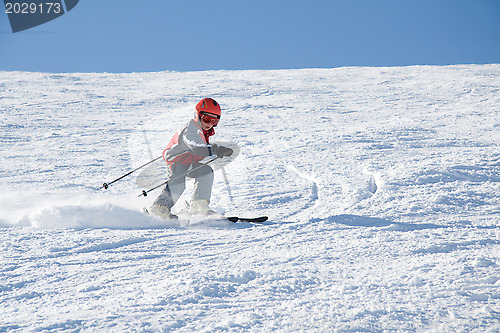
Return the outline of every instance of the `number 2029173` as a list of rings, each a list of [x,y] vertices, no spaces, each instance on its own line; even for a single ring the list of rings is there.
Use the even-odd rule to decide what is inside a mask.
[[[15,3],[5,2],[6,14],[59,14],[63,10],[60,2],[44,2],[38,3],[31,2]]]

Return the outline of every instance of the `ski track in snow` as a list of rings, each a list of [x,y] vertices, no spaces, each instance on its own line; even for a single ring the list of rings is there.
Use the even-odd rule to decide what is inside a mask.
[[[500,332],[500,153],[500,65],[384,67],[261,71],[226,71],[111,74],[64,74],[0,72],[1,147],[0,158],[0,332],[108,331],[245,332],[392,332]],[[211,206],[220,213],[242,216],[269,215],[271,220],[261,225],[200,219],[165,221],[142,213],[159,192],[138,198],[144,186],[163,182],[161,161],[103,190],[98,187],[159,155],[173,133],[192,116],[195,103],[206,95],[220,101],[224,113],[214,141],[233,143],[239,154],[233,162],[217,165]],[[174,209],[182,211],[187,194]]]

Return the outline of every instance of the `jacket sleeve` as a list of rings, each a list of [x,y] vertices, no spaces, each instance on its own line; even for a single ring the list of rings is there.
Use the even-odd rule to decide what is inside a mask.
[[[207,142],[204,135],[202,130],[192,121],[191,121],[183,135],[182,139],[187,147],[193,154],[201,157],[205,157],[213,155],[213,145]]]

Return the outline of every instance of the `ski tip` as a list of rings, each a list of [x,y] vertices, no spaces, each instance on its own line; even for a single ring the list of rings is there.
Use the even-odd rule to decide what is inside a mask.
[[[262,216],[257,218],[251,219],[254,220],[250,222],[260,223],[264,222],[268,220],[268,217],[266,216]]]
[[[234,223],[239,222],[261,223],[268,220],[268,217],[266,216],[262,216],[260,217],[251,218],[235,217],[226,217],[226,219]]]

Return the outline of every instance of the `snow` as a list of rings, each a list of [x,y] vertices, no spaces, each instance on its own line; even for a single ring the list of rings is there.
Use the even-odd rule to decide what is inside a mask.
[[[493,332],[500,331],[500,65],[480,65],[244,71],[168,72],[118,74],[96,73],[52,74],[48,73],[0,72],[1,147],[0,161],[0,331],[41,331],[310,332],[380,332],[384,331]],[[211,207],[222,214],[243,216],[268,215],[271,219],[263,225],[200,219],[167,222],[141,213],[156,197],[158,190],[139,198],[144,186],[162,182],[162,161],[100,190],[100,186],[160,155],[171,135],[192,116],[194,105],[203,97],[213,97],[222,105],[223,113],[214,141],[231,142],[238,151],[236,158],[217,165]],[[187,196],[174,208],[180,211]]]

